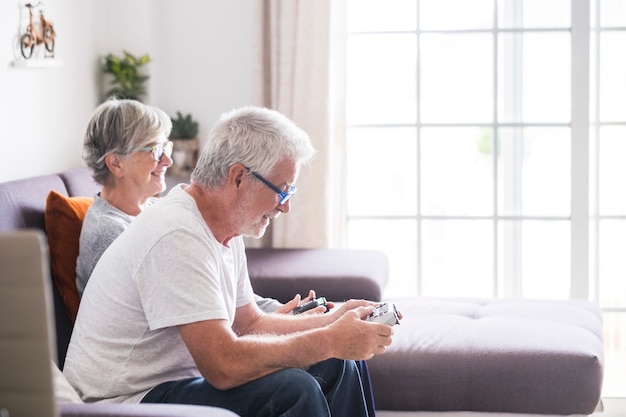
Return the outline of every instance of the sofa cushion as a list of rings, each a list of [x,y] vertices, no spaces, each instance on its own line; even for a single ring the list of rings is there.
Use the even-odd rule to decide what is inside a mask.
[[[45,227],[49,245],[51,269],[54,282],[60,294],[71,321],[74,322],[77,314],[80,299],[76,288],[76,260],[78,255],[80,234],[84,217],[94,198],[89,197],[66,197],[52,190],[47,197],[45,215]]]
[[[377,355],[368,362],[377,407],[384,410],[467,411],[568,415],[587,415],[593,413],[600,400],[603,371],[603,349],[601,312],[596,303],[580,300],[553,300],[413,298],[409,299],[390,299],[403,315],[400,325],[394,327],[393,343],[383,355]]]
[[[36,228],[44,231],[44,214],[47,194],[52,190],[55,190],[62,194],[68,195],[64,184],[60,177],[56,175],[46,175],[1,183],[0,184],[0,231],[12,231],[25,228]]]
[[[85,196],[92,197],[101,190],[101,185],[95,182],[95,181],[92,177],[92,173],[90,169],[86,167],[80,167],[61,172],[59,175],[66,187],[69,196]]]
[[[50,291],[49,272],[44,232],[37,230],[20,230],[0,234],[0,415],[4,416],[10,414],[3,409],[9,410],[11,416],[51,416],[53,407],[52,394],[53,387],[50,356],[53,352],[53,329],[45,318],[50,310]]]
[[[56,401],[58,404],[63,403],[75,403],[79,404],[83,402],[76,391],[67,380],[65,376],[59,369],[56,364],[52,363],[54,392]]]

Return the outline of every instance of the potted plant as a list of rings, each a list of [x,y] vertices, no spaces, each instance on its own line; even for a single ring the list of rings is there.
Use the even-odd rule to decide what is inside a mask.
[[[197,138],[198,130],[199,129],[198,122],[194,120],[190,113],[185,116],[183,116],[180,111],[177,111],[177,115],[176,118],[171,118],[172,124],[172,128],[170,136],[170,139],[192,139]]]
[[[198,122],[194,120],[191,114],[184,115],[178,110],[175,118],[171,116],[172,128],[170,135],[170,139],[173,143],[173,164],[170,168],[170,174],[182,177],[189,177],[197,162],[198,157],[199,141],[197,137],[199,128]]]
[[[112,76],[113,78],[111,82],[112,86],[104,95],[108,98],[113,97],[140,100],[146,93],[145,83],[150,77],[140,72],[140,68],[150,62],[150,56],[147,54],[137,57],[124,50],[123,55],[120,57],[110,53],[105,58],[103,72]]]

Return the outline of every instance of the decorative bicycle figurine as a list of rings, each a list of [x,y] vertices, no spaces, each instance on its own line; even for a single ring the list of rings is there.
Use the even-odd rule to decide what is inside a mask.
[[[28,60],[32,56],[34,47],[43,43],[46,50],[51,54],[48,56],[54,56],[55,36],[55,32],[52,23],[44,17],[43,10],[39,8],[39,24],[33,23],[33,9],[39,7],[42,3],[40,2],[35,5],[28,3],[24,5],[29,9],[29,23],[26,27],[26,33],[21,36],[20,43],[21,52],[24,58]]]

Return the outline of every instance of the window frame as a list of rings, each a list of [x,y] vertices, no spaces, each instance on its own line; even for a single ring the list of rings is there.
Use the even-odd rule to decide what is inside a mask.
[[[570,212],[568,216],[541,216],[536,219],[531,216],[503,216],[497,209],[498,178],[494,178],[494,210],[492,216],[446,216],[426,215],[422,213],[421,190],[417,194],[417,211],[416,216],[352,215],[345,210],[345,230],[349,230],[351,221],[398,219],[415,220],[417,232],[415,263],[417,274],[415,285],[418,296],[422,294],[422,225],[424,221],[449,219],[456,220],[493,220],[493,257],[494,297],[510,296],[522,297],[520,261],[513,259],[512,282],[499,282],[498,247],[498,223],[504,219],[519,220],[561,220],[569,222],[570,234],[569,260],[570,272],[569,298],[590,300],[599,304],[601,287],[599,233],[602,220],[611,219],[626,220],[626,213],[622,216],[604,216],[599,213],[600,197],[598,191],[600,186],[599,157],[598,150],[601,126],[617,123],[601,123],[599,110],[600,96],[600,70],[594,70],[600,67],[600,32],[608,29],[600,27],[600,0],[571,0],[571,25],[569,29],[571,38],[571,121],[562,125],[571,128]],[[418,183],[421,177],[421,129],[432,125],[423,123],[420,119],[420,72],[417,68],[417,95],[416,124],[345,124],[346,131],[352,128],[385,127],[412,127],[416,129],[416,152]],[[510,124],[499,123],[496,104],[491,128],[495,135],[499,127]],[[602,307],[603,313],[617,313],[626,316],[626,307],[614,308]],[[438,31],[421,31],[418,26],[415,31],[417,38],[417,55],[420,59],[420,35]],[[498,54],[497,35],[495,35],[494,50],[494,73],[497,74]],[[494,77],[494,95],[493,102],[498,104],[498,80]],[[493,157],[494,176],[498,171],[498,157]],[[519,123],[510,126],[532,126],[532,123]],[[459,124],[436,124],[432,126],[459,126]],[[477,31],[469,29],[460,32],[472,33]],[[498,7],[498,0],[493,0],[494,7]],[[417,4],[419,23],[419,0],[415,0]],[[626,125],[626,120],[617,124]],[[494,148],[498,144],[494,138]],[[595,23],[590,21],[593,16]]]

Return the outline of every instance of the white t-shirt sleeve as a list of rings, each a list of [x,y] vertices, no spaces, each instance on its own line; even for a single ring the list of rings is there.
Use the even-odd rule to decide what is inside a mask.
[[[183,229],[178,229],[162,237],[153,247],[139,266],[135,275],[138,289],[150,330],[154,330],[203,320],[220,319],[228,320],[232,324],[235,314],[235,308],[247,303],[251,298],[252,291],[247,274],[243,244],[228,248],[222,246],[209,235],[205,238],[195,233],[190,233]]]

